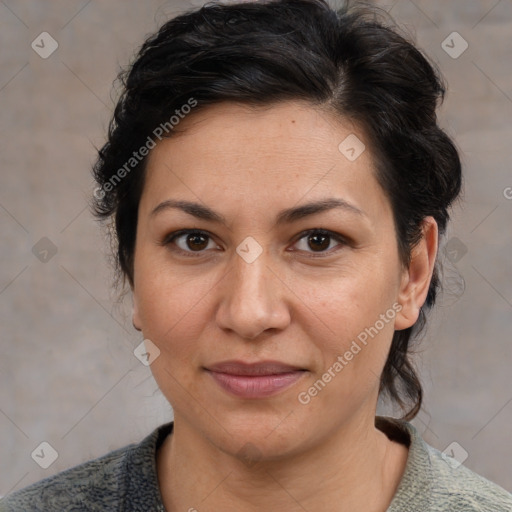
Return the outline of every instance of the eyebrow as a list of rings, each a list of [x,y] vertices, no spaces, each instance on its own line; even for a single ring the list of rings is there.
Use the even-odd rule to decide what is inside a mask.
[[[340,198],[327,198],[321,200],[282,210],[276,217],[276,226],[295,222],[309,216],[326,211],[334,209],[341,209],[349,213],[355,214],[361,217],[367,217],[366,213],[361,210],[354,205]],[[227,222],[224,216],[201,204],[193,202],[181,200],[166,200],[156,206],[150,213],[150,217],[154,217],[159,213],[171,209],[178,209],[198,219],[220,223],[227,227]]]

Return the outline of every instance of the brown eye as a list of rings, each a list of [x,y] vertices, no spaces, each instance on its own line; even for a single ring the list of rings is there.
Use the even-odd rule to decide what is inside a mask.
[[[193,230],[183,230],[166,237],[162,244],[166,246],[177,246],[172,248],[172,250],[189,255],[195,255],[192,253],[197,253],[198,256],[206,250],[209,246],[210,242],[215,246],[209,234],[203,231]]]
[[[323,251],[329,248],[330,243],[330,239],[329,235],[319,234],[308,235],[308,243],[310,247],[316,251],[317,250]]]
[[[174,251],[190,256],[200,256],[208,249],[212,249],[216,246],[211,237],[207,232],[195,230],[182,230],[167,236],[161,245],[168,246]],[[337,251],[337,249],[332,250],[332,242],[336,241],[338,246],[342,246],[349,245],[345,238],[336,233],[319,229],[314,229],[302,233],[296,245],[302,243],[302,247],[298,249],[303,252],[309,253],[314,257],[321,257]],[[213,247],[208,244],[213,244]]]
[[[299,248],[299,250],[311,253],[318,253],[319,257],[323,255],[323,253],[330,254],[336,250],[328,250],[331,246],[332,242],[335,241],[341,246],[348,245],[346,240],[339,234],[324,230],[314,229],[303,233],[297,244],[302,243],[302,247]]]
[[[194,233],[186,235],[185,241],[187,247],[193,250],[201,250],[205,248],[208,244],[207,237],[202,234],[197,234]]]

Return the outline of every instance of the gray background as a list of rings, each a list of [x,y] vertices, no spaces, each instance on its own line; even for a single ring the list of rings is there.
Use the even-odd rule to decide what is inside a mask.
[[[167,19],[200,2],[122,1],[68,1],[0,0],[0,177],[0,226],[2,244],[0,274],[0,339],[0,495],[144,437],[154,427],[172,418],[170,407],[160,394],[148,368],[142,365],[131,352],[143,338],[132,329],[130,296],[117,305],[112,287],[107,245],[103,233],[87,211],[86,200],[93,188],[90,169],[95,157],[94,147],[102,145],[113,105],[112,83],[120,65],[126,64],[146,36]],[[453,211],[453,221],[439,257],[444,260],[447,290],[419,346],[418,360],[426,392],[424,411],[413,421],[429,444],[443,450],[456,440],[455,454],[468,467],[512,491],[512,387],[510,378],[512,285],[511,269],[512,235],[510,228],[512,205],[511,141],[512,87],[512,4],[511,0],[451,1],[379,1],[440,66],[450,88],[440,116],[442,126],[453,136],[462,153],[465,175],[465,202]],[[43,440],[51,444],[60,455],[49,468],[41,469],[30,456]],[[43,30],[50,33],[60,46],[48,59],[42,59],[30,46]],[[455,30],[470,44],[457,59],[448,55],[440,44]]]

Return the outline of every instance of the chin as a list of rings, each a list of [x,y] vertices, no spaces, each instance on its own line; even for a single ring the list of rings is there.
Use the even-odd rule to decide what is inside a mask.
[[[253,411],[238,411],[224,414],[222,424],[215,428],[215,432],[211,432],[212,423],[203,426],[203,433],[224,452],[243,460],[260,459],[271,460],[281,458],[301,450],[308,436],[306,429],[296,419],[293,413],[261,412]]]

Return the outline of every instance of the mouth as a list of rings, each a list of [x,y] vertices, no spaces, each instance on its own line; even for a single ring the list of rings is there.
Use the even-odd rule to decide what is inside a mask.
[[[205,370],[222,389],[232,395],[242,398],[263,398],[275,395],[291,386],[304,376],[307,370],[302,368],[275,361],[264,361],[256,363],[248,363],[240,361],[227,361],[208,366]]]

